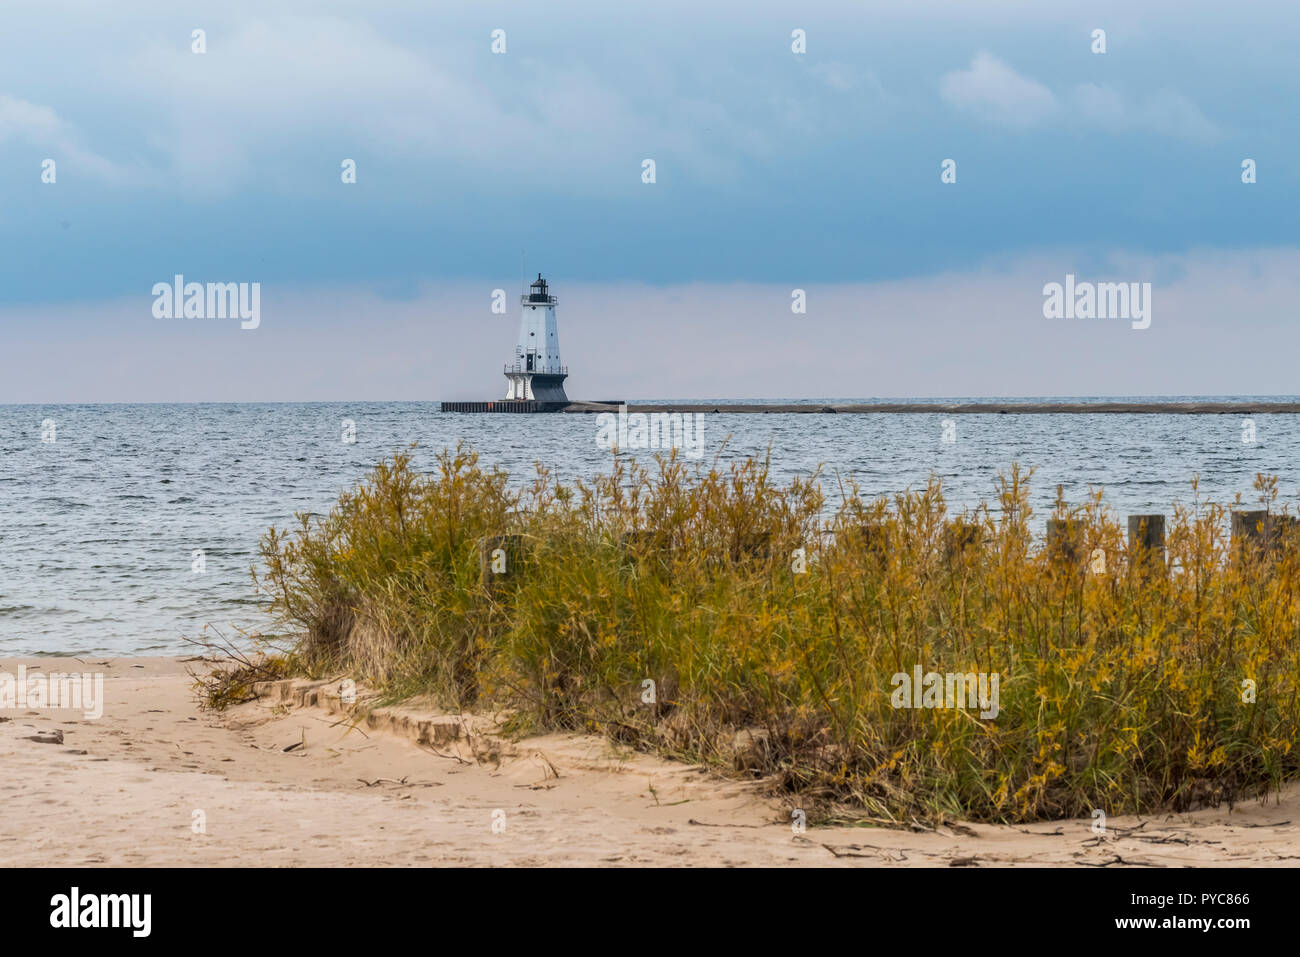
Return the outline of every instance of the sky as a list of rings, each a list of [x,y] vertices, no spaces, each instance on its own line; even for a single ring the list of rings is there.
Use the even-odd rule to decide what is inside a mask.
[[[501,366],[514,353],[521,272],[545,273],[559,299],[560,338],[572,398],[737,398],[1070,395],[1295,394],[1300,292],[1298,86],[1293,47],[1300,10],[1293,2],[1022,2],[1018,0],[652,3],[197,2],[50,0],[6,8],[0,40],[0,403],[486,399],[505,395]],[[1084,282],[1151,283],[1151,321],[1044,317],[1044,287],[1069,275]],[[260,321],[156,317],[154,286],[179,274],[190,282],[260,282]],[[507,290],[507,314],[491,312],[494,289]],[[1255,182],[1242,182],[1244,160],[1254,160]]]

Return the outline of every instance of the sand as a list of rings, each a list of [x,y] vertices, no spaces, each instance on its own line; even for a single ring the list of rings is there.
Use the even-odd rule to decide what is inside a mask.
[[[599,738],[556,734],[521,740],[480,761],[464,742],[428,747],[388,728],[351,727],[330,711],[267,698],[218,713],[200,712],[183,661],[163,658],[74,659],[0,659],[0,670],[102,671],[106,706],[97,721],[69,711],[0,710],[0,862],[12,866],[341,866],[968,866],[1285,865],[1300,860],[1300,789],[1293,787],[1267,801],[1178,815],[1110,818],[1105,836],[1094,835],[1090,819],[1017,826],[974,825],[919,831],[866,827],[810,828],[798,835],[790,827],[790,803],[774,799],[753,782],[729,779],[696,767],[615,749]]]

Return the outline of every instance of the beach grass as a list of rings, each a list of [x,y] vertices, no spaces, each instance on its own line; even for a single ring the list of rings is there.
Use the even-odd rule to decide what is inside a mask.
[[[821,819],[1027,821],[1202,807],[1264,795],[1296,775],[1300,710],[1300,550],[1292,529],[1269,549],[1235,548],[1228,534],[1228,505],[1203,502],[1192,481],[1190,504],[1175,507],[1166,528],[1167,556],[1130,553],[1124,530],[1098,493],[1074,509],[1059,501],[1053,516],[1065,531],[1050,547],[1034,534],[1027,472],[1012,465],[989,503],[960,514],[949,512],[939,482],[889,498],[864,498],[853,485],[819,473],[777,485],[763,460],[697,469],[670,455],[647,468],[613,456],[608,474],[588,482],[559,483],[542,467],[523,488],[463,447],[438,455],[436,472],[421,474],[405,452],[383,462],[326,515],[299,517],[295,528],[267,532],[254,578],[292,643],[292,668],[311,674],[346,672],[394,695],[427,694],[449,710],[492,710],[510,714],[513,731],[576,730],[761,778]],[[903,685],[929,674],[970,676],[971,684],[929,695]],[[1277,510],[1277,481],[1262,476],[1256,483],[1264,508]],[[828,509],[825,486],[838,494]]]

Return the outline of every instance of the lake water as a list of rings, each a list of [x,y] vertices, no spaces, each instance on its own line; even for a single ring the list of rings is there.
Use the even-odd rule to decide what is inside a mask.
[[[598,447],[596,415],[442,415],[436,403],[267,404],[0,406],[0,655],[43,654],[108,655],[185,653],[184,635],[197,636],[209,625],[231,635],[262,624],[248,575],[262,534],[270,525],[286,526],[296,511],[323,512],[382,457],[416,442],[415,461],[429,469],[436,451],[465,439],[481,453],[483,463],[501,465],[523,481],[540,460],[562,480],[608,471],[610,455]],[[828,494],[834,493],[835,472],[856,478],[865,494],[891,493],[922,486],[931,472],[942,477],[950,505],[967,506],[993,498],[997,474],[1015,461],[1036,468],[1033,501],[1040,527],[1062,483],[1068,501],[1081,501],[1090,485],[1105,487],[1107,501],[1118,513],[1170,512],[1172,502],[1190,500],[1189,478],[1200,472],[1203,495],[1226,504],[1238,494],[1253,503],[1252,481],[1258,471],[1279,474],[1284,498],[1293,503],[1300,483],[1300,415],[1254,415],[1254,442],[1237,415],[1005,414],[952,416],[955,432],[944,442],[944,414],[721,414],[704,416],[705,466],[726,442],[725,459],[770,452],[777,481],[824,467]],[[355,443],[343,442],[343,419],[355,422]],[[204,571],[192,570],[195,549],[203,550]],[[870,401],[840,397],[815,400],[819,403]]]

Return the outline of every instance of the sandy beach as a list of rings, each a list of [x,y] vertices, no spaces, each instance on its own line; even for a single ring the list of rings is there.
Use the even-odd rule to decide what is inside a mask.
[[[765,794],[758,784],[642,754],[617,751],[601,738],[546,734],[486,751],[454,742],[444,747],[425,746],[387,727],[352,726],[324,708],[265,697],[218,714],[199,710],[183,660],[173,658],[63,659],[0,659],[0,672],[103,672],[104,715],[92,721],[77,711],[0,711],[0,760],[4,814],[0,816],[0,860],[11,866],[342,866],[996,866],[1041,865],[1125,866],[1288,865],[1300,859],[1300,792],[1294,787],[1267,801],[1150,818],[1110,818],[1105,836],[1093,834],[1091,820],[1073,820],[1024,826],[959,825],[937,831],[858,827],[811,827],[797,835],[790,825],[790,805]]]

